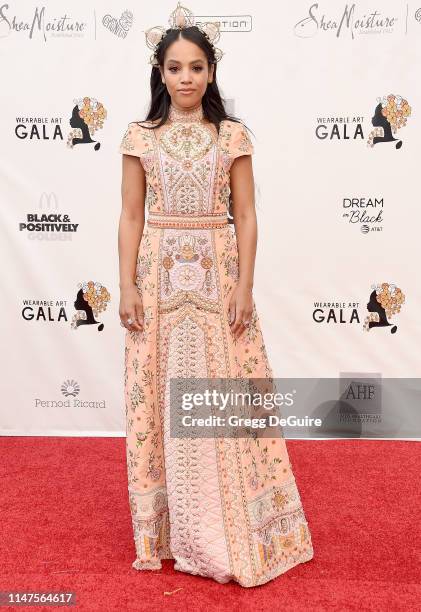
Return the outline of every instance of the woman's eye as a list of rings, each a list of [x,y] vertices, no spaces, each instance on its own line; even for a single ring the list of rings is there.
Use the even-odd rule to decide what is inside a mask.
[[[167,69],[171,72],[176,71],[178,68],[174,66],[170,67]],[[195,66],[194,69],[196,71],[202,71],[203,67],[201,66]]]

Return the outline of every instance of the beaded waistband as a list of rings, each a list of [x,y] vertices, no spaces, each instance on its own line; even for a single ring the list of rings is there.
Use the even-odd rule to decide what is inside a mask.
[[[156,213],[149,213],[147,224],[152,227],[173,228],[217,228],[222,227],[228,224],[228,218],[226,213],[194,214],[184,214],[164,213],[160,214]]]

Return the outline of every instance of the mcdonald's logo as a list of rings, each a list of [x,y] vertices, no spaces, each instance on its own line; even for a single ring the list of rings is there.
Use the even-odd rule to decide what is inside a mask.
[[[56,210],[59,208],[58,199],[56,194],[52,192],[49,195],[45,192],[43,192],[40,197],[39,202],[39,209],[44,210],[50,210],[54,209]]]

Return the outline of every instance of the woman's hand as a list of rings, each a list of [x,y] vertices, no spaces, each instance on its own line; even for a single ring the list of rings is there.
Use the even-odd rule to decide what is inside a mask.
[[[120,289],[120,301],[119,314],[121,321],[128,330],[133,331],[143,331],[144,321],[144,315],[142,299],[135,284]],[[127,323],[129,318],[132,322],[131,324]]]
[[[246,327],[246,324],[250,322],[253,309],[253,304],[252,289],[244,286],[239,283],[235,288],[230,299],[229,306],[229,314],[228,318],[231,329],[231,331],[236,339],[242,334]]]

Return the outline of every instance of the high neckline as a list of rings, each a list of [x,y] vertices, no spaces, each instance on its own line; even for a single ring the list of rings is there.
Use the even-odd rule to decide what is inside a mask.
[[[175,108],[171,103],[170,105],[168,119],[173,122],[183,122],[183,123],[199,121],[204,118],[203,106],[201,104],[194,109],[179,110]]]

